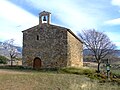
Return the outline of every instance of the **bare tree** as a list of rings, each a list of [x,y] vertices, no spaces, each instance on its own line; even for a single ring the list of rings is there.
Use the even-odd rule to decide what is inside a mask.
[[[13,62],[16,57],[18,53],[17,54],[17,50],[14,46],[14,39],[9,39],[11,40],[5,40],[7,41],[3,42],[3,47],[9,51],[10,60],[11,62],[11,66],[13,66]]]
[[[87,49],[89,49],[95,58],[95,59],[97,62],[98,63],[97,72],[100,72],[100,66],[102,59],[106,57],[107,55],[112,54],[114,50],[116,47],[116,45],[112,43],[107,35],[102,32],[99,32],[94,29],[89,29],[91,30],[85,30],[82,32],[82,36],[80,33],[79,35],[82,40],[83,38],[83,41]]]

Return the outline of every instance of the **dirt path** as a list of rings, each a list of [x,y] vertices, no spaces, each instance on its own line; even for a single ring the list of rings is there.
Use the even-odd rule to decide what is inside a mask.
[[[0,74],[28,74],[26,72],[18,71],[5,69],[0,69]]]

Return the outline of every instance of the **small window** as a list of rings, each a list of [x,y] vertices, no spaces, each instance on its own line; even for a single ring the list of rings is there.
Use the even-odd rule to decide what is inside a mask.
[[[37,35],[37,40],[39,40],[39,35]]]

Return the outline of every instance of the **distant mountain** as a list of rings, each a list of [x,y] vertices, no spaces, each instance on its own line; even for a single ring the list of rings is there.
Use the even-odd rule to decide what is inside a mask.
[[[0,55],[4,56],[9,57],[9,50],[4,48],[3,46],[3,42],[0,42]],[[22,57],[22,47],[17,46],[13,46],[17,51],[19,59],[20,58]]]
[[[120,50],[115,50],[115,55],[119,57],[120,57]]]
[[[22,47],[17,46],[13,46],[17,49],[18,52],[22,53]]]
[[[84,56],[88,55],[92,55],[92,53],[89,49],[85,49],[83,50],[83,54]],[[114,55],[120,57],[120,50],[115,50],[114,53]]]
[[[83,61],[85,62],[89,61],[90,62],[96,62],[96,61],[92,55],[92,52],[88,49],[84,49],[83,52]],[[113,54],[114,55],[110,55],[109,62],[112,63],[119,62],[120,60],[120,50],[115,50]],[[108,55],[108,57],[109,57],[109,56]]]
[[[92,54],[90,50],[88,49],[84,49],[83,51],[83,55],[86,56],[87,55],[91,55]]]

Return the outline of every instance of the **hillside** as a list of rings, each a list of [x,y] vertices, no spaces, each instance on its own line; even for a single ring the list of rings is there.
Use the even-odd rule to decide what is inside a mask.
[[[9,57],[9,50],[4,48],[3,45],[2,41],[1,43],[0,41],[0,55],[4,56]],[[22,56],[22,48],[18,46],[12,46],[17,50],[18,56],[19,57],[21,58]]]
[[[88,49],[84,49],[83,51],[84,61],[88,61],[95,62],[95,60],[93,56],[91,51]],[[108,59],[112,62],[113,60],[113,62],[117,62],[120,61],[120,50],[115,50],[113,54],[114,55],[110,55],[112,56]]]
[[[85,49],[83,50],[83,54],[84,56],[88,55],[92,55],[91,51],[89,49]],[[120,57],[120,50],[115,50],[114,53],[116,56]]]
[[[3,90],[120,90],[120,86],[114,83],[115,84],[108,83],[110,82],[102,83],[101,81],[101,84],[98,80],[94,80],[89,78],[84,75],[67,74],[63,73],[48,71],[37,71],[29,70],[25,71],[4,69],[0,69],[0,89]]]

